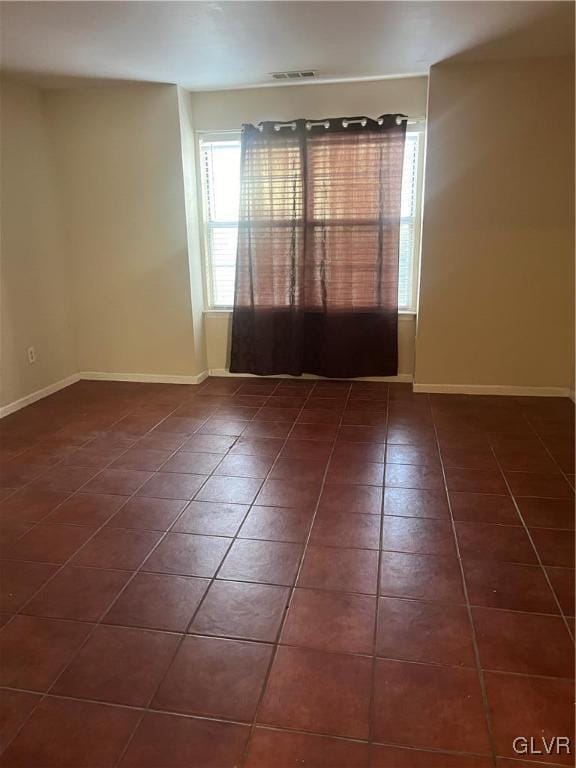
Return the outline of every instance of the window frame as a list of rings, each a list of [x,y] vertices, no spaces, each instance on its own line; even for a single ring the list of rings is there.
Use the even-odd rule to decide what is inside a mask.
[[[213,268],[209,234],[208,209],[208,189],[203,167],[202,144],[221,141],[241,141],[241,131],[232,130],[226,131],[197,131],[198,139],[196,143],[197,162],[196,166],[200,171],[198,180],[201,204],[201,225],[202,233],[201,237],[202,265],[205,303],[206,311],[213,313],[231,313],[233,306],[214,305]],[[413,256],[411,268],[411,302],[408,307],[398,307],[399,314],[415,315],[417,311],[421,252],[422,208],[426,132],[425,121],[407,125],[407,132],[419,134],[417,165],[416,198],[416,203],[414,215],[414,241]]]

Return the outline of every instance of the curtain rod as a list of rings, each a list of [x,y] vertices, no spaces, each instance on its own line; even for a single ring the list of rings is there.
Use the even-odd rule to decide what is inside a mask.
[[[239,129],[211,129],[200,129],[195,132],[201,134],[238,134],[242,131]],[[398,123],[406,121],[407,125],[421,124],[426,122],[426,118],[419,116],[417,117],[403,117],[397,118]],[[308,121],[309,126],[322,125],[326,125],[326,121]],[[350,120],[344,121],[348,125],[356,123],[361,123],[361,120]],[[277,125],[284,127],[292,127],[293,123],[289,122],[290,123],[278,123]]]

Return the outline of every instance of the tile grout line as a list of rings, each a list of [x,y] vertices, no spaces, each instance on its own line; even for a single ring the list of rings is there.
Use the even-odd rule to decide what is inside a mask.
[[[152,553],[164,538],[167,533],[171,530],[180,518],[192,500],[182,500],[186,502],[184,507],[175,519],[166,530],[164,534],[151,551],[140,566],[137,572],[141,570],[143,563],[150,557]],[[145,438],[155,427],[142,435],[136,439],[134,445],[128,447],[121,455],[124,455],[124,453],[137,445],[139,441]],[[133,496],[138,492],[138,488],[132,496],[127,498],[123,505],[111,515],[99,529],[107,524],[107,522],[115,516],[129,499]],[[73,492],[56,507],[55,509],[59,507],[61,504],[65,503],[68,499],[73,497],[77,493],[81,492],[83,485],[80,488]],[[286,729],[281,726],[277,727],[262,724],[262,728],[267,728],[271,730],[277,729],[278,730],[286,730],[291,731],[294,729]],[[161,423],[167,418],[168,418],[179,410],[183,406],[182,404],[172,411],[162,419],[159,423]],[[382,541],[381,539],[379,543],[380,544],[379,551],[379,559],[378,572],[380,569],[380,559],[382,556],[382,551],[381,547]],[[312,389],[308,391],[308,394],[305,402],[309,399],[312,393],[316,386],[315,384]],[[86,447],[93,441],[91,440],[86,444],[82,444],[76,448],[79,449]],[[44,698],[48,695],[55,697],[59,697],[57,694],[53,694],[45,693],[44,695],[38,698]],[[238,534],[241,529],[241,525],[240,523],[236,534],[233,538],[235,541],[238,536]],[[111,702],[100,702],[103,703],[107,703],[111,706],[124,706],[126,705],[117,704],[115,705]],[[313,519],[309,526],[309,530],[308,539],[310,538],[310,533],[312,529],[313,523]],[[172,452],[172,456],[180,450],[182,446],[182,444]],[[295,591],[296,587],[296,580],[291,589],[291,595]],[[305,555],[307,548],[307,543],[303,551],[301,562],[302,564],[302,560]],[[383,517],[383,510],[381,507],[381,529],[382,531]],[[205,421],[209,419],[214,417],[215,413],[216,415],[218,411],[217,409],[212,415],[208,417]],[[333,734],[332,735],[333,738],[341,738],[351,740],[347,737],[339,737]],[[154,630],[154,628],[140,628],[143,629],[147,629],[150,631],[164,631],[162,630]],[[274,462],[272,466],[274,466],[279,457],[280,451],[279,451]],[[220,568],[226,556],[225,554],[217,570],[218,572]],[[330,463],[329,459],[326,466],[325,476],[328,469]],[[378,606],[378,593],[379,587],[377,587],[376,603]],[[253,503],[249,505],[248,504],[249,510],[253,508],[255,502],[251,502]],[[290,431],[292,430],[297,422],[295,418]],[[336,438],[334,438],[332,448],[332,453],[336,442]],[[276,641],[275,646],[279,646],[279,634]],[[185,717],[190,717],[184,713],[173,713],[178,714]],[[286,619],[287,607],[284,614],[284,621],[281,623],[283,624]],[[207,587],[204,594],[203,599],[206,595],[210,587]],[[225,455],[230,455],[231,446],[227,451]],[[352,390],[350,386],[347,401],[349,398]],[[44,519],[36,522],[33,527],[41,522],[44,522]],[[197,717],[203,719],[201,715],[192,715],[192,717]],[[107,466],[100,469],[102,472],[105,468],[109,468],[109,465],[105,465]],[[31,480],[30,483],[33,483],[35,479],[40,476],[37,476]],[[158,468],[160,469],[153,471],[155,472],[162,471],[162,467]],[[17,489],[14,489],[14,493],[17,493],[21,488]],[[467,607],[469,608],[471,607],[469,602],[467,599]],[[212,476],[216,468],[215,469],[207,476]],[[454,535],[454,522],[452,518],[453,533]],[[305,404],[304,404],[300,410],[301,412],[305,408]],[[288,436],[284,441],[283,445],[285,445],[288,439]],[[265,685],[262,690],[262,696],[266,687]],[[97,472],[94,476],[95,478],[101,472]],[[79,548],[81,549],[89,542],[87,542]],[[216,577],[216,574],[211,581],[211,584]],[[196,494],[200,492],[201,488],[196,491]],[[375,627],[377,627],[377,616],[376,618]],[[116,457],[111,461],[113,462],[119,457]],[[84,699],[77,699],[80,701],[87,701]],[[270,394],[266,399],[269,400],[271,396]],[[196,613],[200,606],[199,604],[195,612]],[[39,588],[41,589],[46,585],[44,584]],[[243,519],[245,520],[246,516],[249,512],[248,511]],[[383,493],[385,485],[382,485]],[[170,664],[172,663],[174,657],[172,657]],[[269,471],[268,476],[272,470],[272,467]],[[203,718],[206,719],[217,719],[215,718]],[[121,420],[126,417],[124,416],[119,419]],[[536,567],[544,568],[542,565]],[[280,384],[280,383],[276,385],[276,389]],[[93,440],[97,440],[99,438],[93,438]],[[386,392],[389,393],[389,387]],[[262,488],[262,486],[264,481],[260,484]],[[52,514],[53,509],[48,516]],[[523,523],[524,527],[526,527],[524,521]],[[269,672],[271,667],[272,662],[271,661]],[[166,459],[166,463],[170,459]],[[117,601],[115,599],[112,604]],[[108,610],[109,610],[111,606],[108,606]],[[187,634],[187,631],[184,636],[184,638]],[[50,471],[48,468],[46,472]],[[556,593],[552,590],[554,595]],[[115,598],[118,599],[119,595]],[[261,407],[265,407],[263,404]],[[231,416],[226,418],[232,418]],[[253,421],[253,417],[252,419],[249,421]],[[236,439],[237,441],[238,437],[237,435]],[[501,468],[499,467],[501,472],[502,472]],[[190,474],[189,472],[184,474]],[[446,481],[445,483],[445,489],[446,487]],[[334,549],[338,549],[336,546]],[[192,623],[194,617],[191,620]],[[179,634],[178,632],[173,634]],[[69,699],[74,697],[68,697]],[[201,425],[197,428],[198,430]],[[202,534],[196,534],[199,535],[204,535]],[[61,697],[62,698],[67,698],[67,697]],[[464,754],[469,754],[467,753],[461,753]],[[443,470],[445,468],[442,466]],[[89,480],[85,482],[90,482]],[[82,567],[81,565],[77,567]],[[423,602],[428,602],[427,600]],[[104,614],[107,612],[105,610]],[[233,639],[238,639],[237,637]],[[150,708],[148,706],[148,711]],[[445,482],[445,475],[444,480]],[[319,498],[320,500],[320,493]],[[73,557],[74,555],[70,556]],[[341,419],[342,422],[342,416]],[[437,432],[436,435],[437,438]],[[465,587],[465,581],[464,584]],[[344,414],[344,409],[343,412]],[[115,423],[117,422],[112,422]],[[28,450],[30,449],[25,449]],[[55,465],[56,466],[59,464]],[[27,486],[22,486],[25,487]],[[449,500],[449,495],[448,498]],[[319,499],[318,502],[319,504]],[[129,530],[131,529],[126,529]],[[108,570],[110,569],[105,569]],[[375,653],[374,656],[375,658]],[[517,673],[520,674],[522,673]],[[151,710],[154,711],[156,710]],[[223,721],[226,722],[228,721]],[[398,745],[393,745],[396,746]]]
[[[390,412],[390,390],[388,385],[386,392],[386,420],[383,463],[382,492],[380,511],[380,517],[378,547],[378,558],[377,565],[374,622],[372,641],[372,657],[370,681],[370,693],[368,705],[368,728],[369,760],[373,751],[372,747],[375,741],[375,712],[377,667],[378,663],[377,650],[380,603],[380,584],[382,564],[384,553],[383,549],[384,539],[384,508],[386,473],[386,462],[388,450],[388,435]]]
[[[21,731],[38,707],[51,692],[53,688],[84,647],[102,621],[104,616],[118,599],[139,572],[143,564],[166,536],[169,531],[168,528],[141,563],[138,569],[134,570],[124,586],[102,614],[99,620],[93,624],[92,629],[78,648],[72,655],[68,662],[54,680],[47,690],[39,696],[39,700],[21,724],[19,728],[14,732],[8,742],[4,744],[1,751],[4,752]],[[54,574],[35,591],[25,602],[12,617],[5,626],[8,626],[13,621],[15,617],[20,615],[27,616],[21,612],[47,584],[51,582],[66,566],[75,555],[89,543],[106,524],[110,518],[108,518],[94,532],[84,544],[72,553],[68,559],[56,570]],[[51,514],[63,504],[77,494],[82,492],[82,488],[88,483],[103,472],[109,465],[101,469],[94,475],[59,504],[49,514]],[[124,507],[129,500],[136,496],[137,492],[147,481],[144,481],[125,501],[120,507],[117,512]],[[152,431],[169,416],[168,415],[140,438],[134,442],[137,442]],[[112,427],[132,412],[131,411],[110,424],[111,428]],[[79,446],[79,449],[83,448],[100,437],[96,437]],[[173,523],[174,525],[184,511],[187,505],[186,505]],[[31,530],[37,526],[41,521],[37,521],[30,529]],[[134,446],[129,446],[121,455]],[[60,466],[60,462],[54,466]],[[177,453],[177,449],[172,453]],[[60,619],[53,619],[52,620],[57,621]],[[116,460],[117,456],[112,462]]]
[[[166,712],[162,710],[152,710],[151,706],[182,646],[186,638],[193,636],[190,629],[206,598],[212,586],[216,581],[221,568],[238,536],[240,530],[254,504],[254,501],[248,505],[248,509],[237,529],[235,535],[230,538],[230,542],[207,586],[201,598],[193,612],[184,630],[180,635],[180,639],[176,646],[174,651],[146,705],[142,710],[142,714],[136,723],[124,747],[114,765],[119,766],[128,750],[145,716],[151,711]],[[266,401],[260,408],[266,407],[275,390],[280,386],[278,382],[271,393],[266,397]],[[238,435],[223,458],[230,455],[231,450],[241,435]],[[267,479],[263,479],[254,497],[255,500]],[[279,453],[266,476],[271,472]],[[243,386],[239,383],[238,390]],[[176,519],[172,525],[176,525]],[[201,488],[195,494],[200,492]]]
[[[471,636],[476,664],[476,668],[483,706],[488,739],[491,750],[491,758],[494,766],[497,766],[497,752],[491,714],[477,640],[476,634],[461,555],[447,482],[445,466],[441,451],[434,411],[432,406],[432,417],[436,446],[440,455],[441,469],[443,479],[444,489],[446,495],[455,546],[469,624],[471,632]]]
[[[568,632],[570,637],[574,640],[573,632],[551,582],[546,569],[543,563],[539,552],[535,544],[528,526],[527,526],[516,499],[511,489],[507,478],[501,467],[500,463],[495,452],[491,447],[495,459],[502,474],[516,511],[521,521],[525,532],[529,540],[538,562],[534,565],[540,569],[551,592],[555,603],[558,608],[560,616]]]
[[[325,486],[330,464],[334,451],[338,434],[338,430],[342,424],[343,415],[350,398],[353,385],[349,384],[347,393],[330,451],[327,459],[325,469],[320,484],[316,500],[309,525],[307,534],[302,546],[301,554],[292,585],[289,586],[289,592],[284,610],[272,649],[271,655],[250,726],[250,730],[240,762],[241,767],[245,765],[258,722],[258,718],[264,697],[267,690],[275,660],[280,646],[280,641],[303,565],[323,491]],[[318,385],[316,384],[309,391],[300,413],[305,409],[306,404]],[[287,442],[298,420],[295,420],[285,442]]]

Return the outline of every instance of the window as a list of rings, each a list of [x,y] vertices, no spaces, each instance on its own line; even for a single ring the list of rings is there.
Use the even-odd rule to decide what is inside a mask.
[[[210,309],[226,309],[232,307],[234,299],[235,266],[237,242],[240,181],[240,139],[238,134],[225,139],[205,137],[201,140],[200,147],[203,192],[207,291]],[[400,311],[414,311],[416,307],[420,237],[420,209],[423,150],[423,132],[416,126],[408,126],[406,137],[403,172],[399,258],[398,306]]]

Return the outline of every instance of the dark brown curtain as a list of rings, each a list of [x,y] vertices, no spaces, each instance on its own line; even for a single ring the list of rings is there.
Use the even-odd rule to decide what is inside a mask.
[[[286,128],[272,122],[242,127],[241,187],[235,298],[233,315],[230,371],[265,375],[313,373],[331,378],[397,374],[398,263],[401,187],[406,122],[396,122],[396,115],[386,115],[376,120],[362,119],[363,124],[349,122],[360,118],[329,119],[316,126],[299,119]]]

